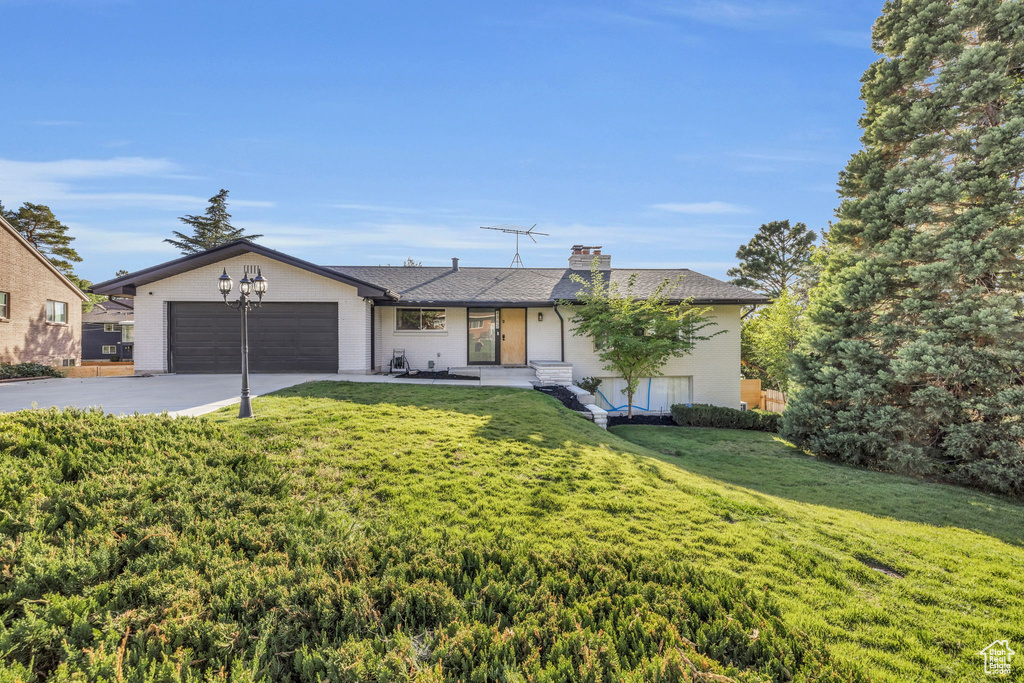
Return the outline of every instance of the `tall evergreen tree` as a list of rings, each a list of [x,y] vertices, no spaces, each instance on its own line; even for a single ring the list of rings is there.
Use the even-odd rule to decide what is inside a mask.
[[[0,214],[6,220],[59,270],[69,276],[73,274],[74,264],[83,260],[71,245],[75,238],[67,234],[68,228],[59,221],[48,206],[26,202],[17,210],[6,210],[0,203]]]
[[[178,231],[172,231],[176,239],[165,239],[164,241],[173,245],[185,255],[198,253],[238,239],[256,240],[264,235],[245,235],[243,229],[234,227],[230,222],[232,216],[227,210],[228,190],[222,189],[209,200],[209,205],[203,215],[185,215],[178,220],[192,228],[192,234],[188,235]]]
[[[783,291],[792,290],[803,277],[811,259],[816,234],[803,223],[790,224],[789,219],[762,224],[753,238],[736,252],[736,258],[740,260],[739,266],[729,270],[727,274],[733,278],[732,283],[762,292],[771,299],[777,298]]]
[[[863,146],[840,176],[841,204],[828,238],[828,256],[821,284],[812,297],[810,330],[796,353],[794,378],[799,386],[785,414],[783,433],[817,453],[851,462],[931,474],[1018,495],[1024,493],[1024,277],[1021,251],[1024,241],[1024,2],[1017,0],[889,0],[873,30],[873,46],[882,56],[863,75]]]

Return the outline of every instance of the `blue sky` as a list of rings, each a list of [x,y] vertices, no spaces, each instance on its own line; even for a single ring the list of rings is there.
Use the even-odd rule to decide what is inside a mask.
[[[81,276],[97,281],[178,256],[162,239],[181,226],[176,217],[202,211],[208,197],[227,187],[236,225],[267,236],[260,242],[324,265],[401,263],[408,256],[436,266],[458,255],[464,265],[507,265],[514,251],[511,237],[478,230],[478,225],[531,224],[552,235],[522,249],[527,266],[563,266],[572,243],[602,244],[618,266],[686,266],[721,278],[734,262],[734,252],[765,221],[788,218],[820,229],[833,215],[837,174],[858,146],[859,77],[871,60],[870,29],[882,3],[793,1],[445,2],[280,2],[116,0],[1,0],[0,82],[5,96],[0,112],[0,200],[10,209],[25,201],[49,204],[77,238]]]

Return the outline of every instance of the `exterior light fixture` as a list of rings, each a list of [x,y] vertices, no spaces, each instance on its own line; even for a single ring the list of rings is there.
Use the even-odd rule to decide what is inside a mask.
[[[247,327],[247,316],[250,309],[259,308],[262,304],[262,300],[268,288],[268,281],[263,277],[258,267],[256,278],[249,279],[249,267],[247,267],[239,284],[239,296],[237,300],[228,301],[228,295],[232,289],[232,279],[226,272],[226,267],[218,280],[217,285],[226,305],[241,312],[241,344],[242,360],[241,371],[242,377],[241,398],[238,418],[254,418],[251,403],[249,384],[248,338]],[[251,293],[256,295],[255,302],[251,297]]]
[[[537,320],[538,318],[538,322],[542,322],[543,320],[543,312],[540,312],[539,310]]]

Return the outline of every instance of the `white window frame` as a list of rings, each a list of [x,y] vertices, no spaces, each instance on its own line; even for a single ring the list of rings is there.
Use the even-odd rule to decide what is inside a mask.
[[[68,324],[68,303],[54,300],[46,300],[46,323],[64,325]]]
[[[396,333],[437,333],[446,332],[447,316],[447,309],[443,308],[425,307],[404,307],[400,308],[396,308],[394,325]],[[402,311],[419,311],[420,326],[415,329],[399,328],[399,319]],[[440,312],[442,323],[441,327],[431,328],[425,328],[423,325],[423,311],[433,311]]]
[[[120,326],[121,332],[121,343],[134,343],[134,325],[124,325]]]
[[[117,345],[103,345],[101,353],[105,355],[117,355]]]
[[[117,332],[121,331],[121,326],[115,323],[104,323],[104,332]]]
[[[0,291],[0,320],[10,320],[10,292]]]

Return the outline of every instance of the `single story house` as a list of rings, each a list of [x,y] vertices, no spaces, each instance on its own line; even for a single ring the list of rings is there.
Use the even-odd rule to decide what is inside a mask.
[[[611,257],[595,247],[574,246],[566,268],[514,268],[464,267],[454,258],[451,267],[370,266],[320,266],[250,242],[240,240],[94,285],[94,293],[135,299],[135,366],[138,373],[232,373],[240,371],[239,315],[225,306],[216,281],[224,270],[238,282],[246,270],[260,269],[270,286],[262,307],[248,316],[251,372],[305,372],[370,373],[388,370],[396,351],[402,352],[413,369],[463,371],[482,366],[536,367],[548,363],[564,369],[566,381],[591,376],[605,379],[600,399],[610,409],[623,408],[622,383],[604,369],[591,340],[573,335],[572,309],[558,302],[574,300],[581,286],[571,280],[573,272],[588,277],[594,258],[613,281],[624,283],[635,274],[638,292],[652,292],[663,280],[681,277],[670,298],[710,307],[723,334],[697,345],[690,355],[669,361],[662,377],[648,382],[634,402],[638,409],[661,410],[678,401],[740,406],[740,307],[766,302],[760,295],[690,270],[611,268]]]
[[[82,304],[88,297],[12,226],[0,216],[0,362],[7,363],[35,362],[56,367],[76,366],[81,359],[81,326]]]
[[[92,309],[82,315],[82,359],[87,360],[114,360],[127,361],[132,360],[134,343],[134,298],[113,298],[95,303]]]

